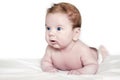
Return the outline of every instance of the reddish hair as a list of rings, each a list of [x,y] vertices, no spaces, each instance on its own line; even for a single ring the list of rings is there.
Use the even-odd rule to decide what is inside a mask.
[[[59,13],[57,12],[62,13],[63,13],[67,14],[70,20],[73,24],[73,28],[77,28],[75,27],[81,28],[81,16],[79,10],[73,5],[69,3],[61,2],[62,3],[54,4],[53,5],[53,6],[49,8],[48,7],[47,14],[52,13]]]

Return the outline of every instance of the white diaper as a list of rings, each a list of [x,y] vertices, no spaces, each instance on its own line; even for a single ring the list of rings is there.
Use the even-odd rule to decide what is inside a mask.
[[[99,64],[103,62],[107,57],[109,54],[108,50],[102,45],[101,45],[98,50],[98,62]]]
[[[99,64],[102,63],[103,60],[102,55],[99,49],[98,50],[97,54],[98,52],[98,62]]]

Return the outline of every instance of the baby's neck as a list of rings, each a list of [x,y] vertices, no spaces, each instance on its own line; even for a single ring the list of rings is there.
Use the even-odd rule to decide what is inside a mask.
[[[67,47],[61,49],[60,52],[62,53],[66,53],[71,52],[71,51],[78,41],[74,42],[75,41],[71,42]]]

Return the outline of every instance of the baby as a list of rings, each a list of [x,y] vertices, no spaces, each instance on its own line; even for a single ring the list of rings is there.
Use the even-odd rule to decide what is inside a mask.
[[[48,10],[46,16],[45,27],[46,25],[46,40],[48,44],[45,54],[41,62],[41,66],[43,71],[50,72],[58,72],[59,70],[68,71],[68,74],[77,74],[75,75],[84,74],[94,74],[97,72],[98,68],[98,56],[97,49],[93,48],[88,46],[80,40],[79,39],[80,32],[81,26],[81,17],[80,13],[76,7],[71,4],[62,2],[62,3],[55,4],[50,8]],[[102,47],[103,52],[105,52],[104,48]]]

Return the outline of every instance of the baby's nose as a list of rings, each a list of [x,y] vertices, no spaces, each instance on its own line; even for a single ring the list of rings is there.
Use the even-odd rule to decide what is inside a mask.
[[[52,29],[49,33],[49,36],[55,36],[56,32],[53,30]]]

